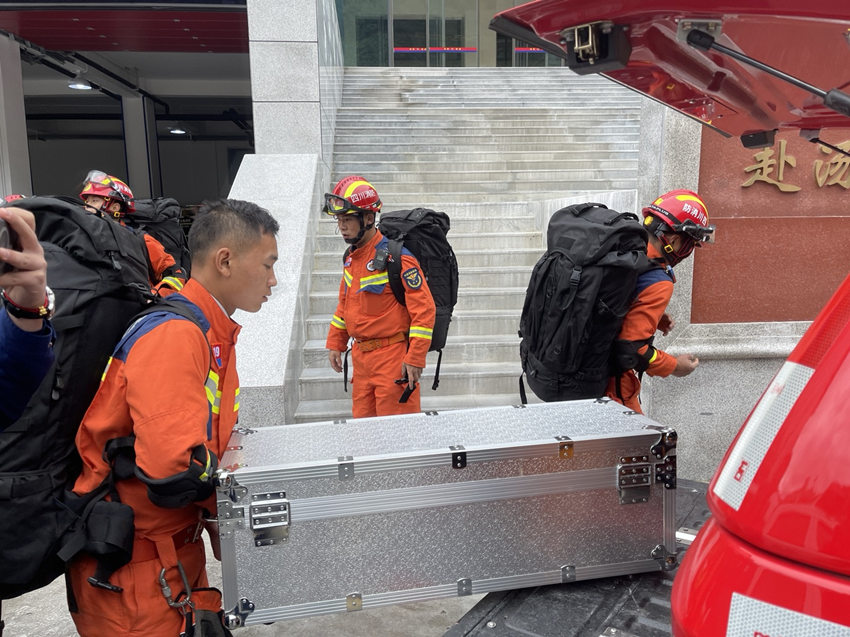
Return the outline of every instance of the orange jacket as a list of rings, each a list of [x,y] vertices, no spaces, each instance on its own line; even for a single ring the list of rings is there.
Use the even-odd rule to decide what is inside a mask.
[[[435,305],[427,283],[417,260],[409,251],[403,248],[401,258],[401,277],[405,291],[406,306],[398,303],[391,289],[386,270],[370,270],[376,249],[386,247],[387,241],[380,232],[376,231],[375,236],[365,245],[352,251],[346,260],[340,285],[338,305],[332,318],[326,343],[326,349],[341,351],[346,349],[350,336],[357,340],[364,340],[389,337],[401,332],[409,336],[409,347],[403,362],[415,367],[425,367],[427,352],[430,346],[435,317]]]
[[[666,310],[673,293],[673,281],[668,277],[659,278],[651,272],[641,275],[638,280],[638,292],[625,317],[618,336],[618,340],[637,342],[645,342],[654,336],[662,316]],[[628,370],[620,376],[621,392],[624,404],[639,412],[638,394],[640,390],[640,383],[634,370]],[[670,375],[676,367],[677,362],[675,357],[657,348],[651,356],[646,373],[651,376],[665,377]],[[610,397],[618,401],[616,379],[612,379],[606,393]],[[646,251],[651,260],[663,258],[651,243]],[[638,354],[644,355],[650,346],[646,343],[638,348]],[[653,282],[641,288],[642,280],[648,278]]]
[[[165,249],[163,245],[155,238],[147,233],[143,233],[148,255],[151,270],[150,275],[154,290],[159,290],[164,297],[174,291],[181,291],[187,279],[184,271],[176,267],[176,261]]]
[[[83,463],[83,470],[74,487],[75,493],[84,494],[96,488],[110,470],[102,456],[107,440],[135,434],[136,463],[150,478],[163,479],[187,470],[192,449],[203,444],[220,459],[237,420],[239,387],[234,347],[240,326],[230,319],[214,298],[196,280],[189,280],[181,294],[201,310],[209,325],[205,338],[196,325],[185,319],[173,318],[164,322],[149,321],[120,347],[109,362],[97,393],[81,424],[76,441]],[[134,509],[136,533],[144,537],[172,534],[196,522],[201,507],[215,511],[214,497],[181,509],[159,508],[148,499],[145,485],[135,477],[116,483],[120,499]]]

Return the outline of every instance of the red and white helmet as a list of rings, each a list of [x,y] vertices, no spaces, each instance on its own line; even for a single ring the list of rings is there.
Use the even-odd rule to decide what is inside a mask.
[[[715,227],[710,225],[706,204],[695,192],[683,189],[677,189],[661,195],[652,203],[642,209],[644,224],[650,232],[660,239],[668,260],[675,264],[690,255],[694,248],[704,243],[713,243]],[[677,250],[673,249],[665,235],[672,232],[682,237],[681,247]]]
[[[115,177],[98,170],[91,170],[86,177],[83,188],[79,195],[83,199],[87,196],[98,196],[103,197],[111,201],[118,201],[121,205],[121,211],[117,216],[122,216],[126,213],[130,213],[135,210],[133,193],[127,184],[123,181]]]
[[[322,209],[328,215],[350,214],[359,214],[365,212],[380,212],[382,204],[375,187],[361,176],[352,175],[343,178],[337,182],[332,193],[325,193],[325,203]]]

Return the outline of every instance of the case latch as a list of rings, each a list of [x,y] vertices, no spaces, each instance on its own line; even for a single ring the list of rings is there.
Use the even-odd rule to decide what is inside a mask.
[[[290,522],[289,505],[285,492],[266,493],[252,494],[252,501],[250,507],[250,525],[254,534],[255,546],[261,546],[272,545],[288,538]]]
[[[236,607],[229,612],[224,614],[223,622],[226,628],[231,629],[238,628],[244,626],[247,616],[255,610],[255,604],[246,598],[242,597],[239,601]]]
[[[617,466],[617,482],[620,504],[634,504],[647,502],[650,496],[652,480],[651,466],[648,455],[619,457],[620,462]]]

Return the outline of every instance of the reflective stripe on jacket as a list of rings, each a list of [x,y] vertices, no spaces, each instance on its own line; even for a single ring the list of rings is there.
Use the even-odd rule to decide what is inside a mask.
[[[240,328],[202,286],[191,279],[180,294],[200,309],[209,325],[205,338],[196,325],[178,317],[147,322],[114,353],[101,384],[77,434],[77,446],[83,461],[83,470],[74,487],[75,492],[83,494],[97,487],[110,470],[102,456],[107,441],[113,438],[135,435],[136,464],[151,478],[162,479],[181,473],[188,467],[192,448],[202,444],[221,459],[238,415],[238,382],[234,347]],[[148,498],[145,485],[134,477],[117,483],[120,499],[134,509],[137,534],[144,536],[172,534],[197,521],[199,508],[215,509],[214,498],[179,509],[166,509],[155,506]]]
[[[408,250],[403,248],[401,258],[401,278],[405,293],[406,306],[398,303],[392,291],[386,270],[375,270],[372,264],[377,248],[387,248],[387,239],[377,230],[375,236],[365,245],[352,251],[344,264],[343,274],[340,284],[338,305],[332,317],[326,344],[327,349],[345,351],[350,336],[358,340],[385,338],[401,332],[409,336],[409,347],[403,362],[416,367],[425,367],[426,355],[430,345],[435,316],[435,305],[419,263]]]

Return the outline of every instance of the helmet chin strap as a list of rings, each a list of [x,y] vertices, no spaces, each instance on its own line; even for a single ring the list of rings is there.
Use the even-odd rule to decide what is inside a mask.
[[[692,245],[686,254],[680,254],[675,251],[665,233],[661,232],[656,232],[656,236],[659,240],[662,246],[662,253],[665,259],[670,266],[675,266],[690,255],[693,251],[694,246]]]
[[[346,243],[355,246],[360,242],[366,232],[374,227],[374,222],[368,225],[364,224],[362,215],[358,213],[357,217],[359,221],[360,225],[360,230],[357,235],[353,238],[349,239],[344,239]]]

